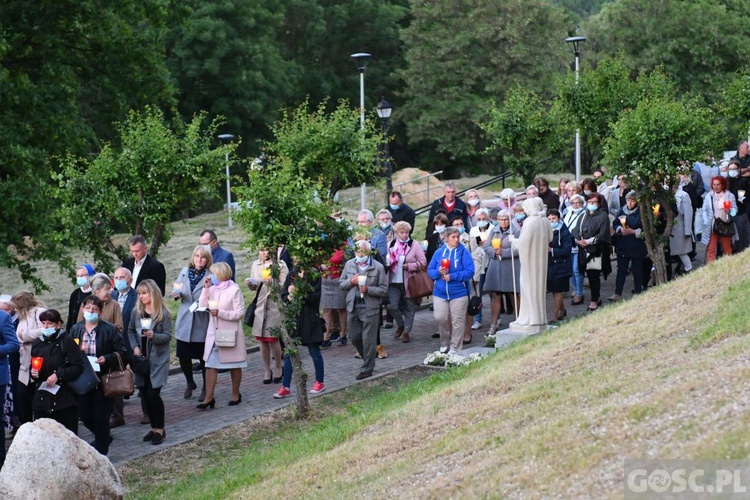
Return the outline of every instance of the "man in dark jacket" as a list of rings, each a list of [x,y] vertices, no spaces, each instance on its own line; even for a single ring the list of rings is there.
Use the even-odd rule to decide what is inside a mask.
[[[447,181],[444,185],[444,196],[435,200],[430,209],[426,232],[425,239],[429,239],[433,232],[432,224],[435,216],[440,208],[444,209],[449,221],[459,217],[464,221],[464,227],[470,227],[466,214],[467,207],[464,201],[457,197],[457,189],[454,183]]]
[[[20,343],[11,319],[10,315],[4,311],[0,310],[0,393],[3,397],[4,402],[5,389],[6,385],[10,383],[9,377],[8,356],[19,351],[20,347]],[[4,462],[6,453],[5,448],[5,433],[4,429],[0,429],[0,469]]]
[[[393,190],[389,196],[389,205],[388,209],[392,216],[392,225],[400,221],[404,221],[410,224],[412,231],[415,226],[416,215],[414,210],[407,204],[403,200],[402,194],[398,191]]]
[[[145,279],[151,279],[155,281],[163,296],[165,294],[166,280],[166,272],[163,264],[148,254],[148,249],[144,237],[140,235],[135,235],[129,239],[131,257],[124,260],[121,266],[126,268],[131,271],[132,275],[133,286],[136,287]]]

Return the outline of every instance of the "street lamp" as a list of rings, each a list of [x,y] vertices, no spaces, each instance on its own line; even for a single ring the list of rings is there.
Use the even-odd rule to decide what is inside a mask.
[[[377,105],[377,114],[381,121],[384,134],[384,158],[386,174],[386,207],[390,201],[389,196],[393,188],[392,183],[392,171],[389,147],[389,140],[387,136],[389,121],[393,108],[391,104],[383,97]]]
[[[578,85],[579,71],[580,43],[581,45],[586,39],[586,37],[580,36],[570,37],[565,40],[568,43],[572,45],[575,58],[575,78],[576,86]],[[580,129],[576,128],[575,147],[575,166],[576,170],[575,174],[576,182],[580,182],[581,172],[581,159],[580,136]]]
[[[362,52],[353,54],[351,56],[354,60],[360,73],[360,124],[362,130],[365,126],[365,114],[364,91],[364,73],[371,55],[371,54]],[[363,211],[366,207],[366,183],[362,183],[361,188],[361,208]]]
[[[226,183],[227,202],[228,222],[228,226],[231,230],[232,226],[231,205],[230,177],[229,164],[229,154],[228,150],[225,154]],[[217,136],[220,141],[225,144],[230,142],[236,137],[231,134],[221,134]]]

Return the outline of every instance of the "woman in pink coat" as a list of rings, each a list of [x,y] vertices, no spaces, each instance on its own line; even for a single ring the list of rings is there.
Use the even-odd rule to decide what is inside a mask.
[[[199,301],[199,307],[208,307],[211,317],[207,331],[203,358],[206,363],[206,392],[204,401],[197,405],[198,409],[214,408],[215,404],[214,392],[219,369],[228,369],[231,375],[232,393],[229,406],[238,405],[241,401],[240,387],[242,376],[242,369],[247,367],[246,344],[241,320],[244,316],[245,305],[243,296],[238,285],[231,280],[232,272],[227,263],[219,262],[210,267],[211,276],[204,279],[204,288]],[[234,331],[235,344],[231,347],[220,347],[216,345],[216,331]]]

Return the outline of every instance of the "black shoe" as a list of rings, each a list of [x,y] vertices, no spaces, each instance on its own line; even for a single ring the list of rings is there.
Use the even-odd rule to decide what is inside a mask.
[[[204,410],[210,407],[212,410],[215,406],[215,399],[213,399],[209,402],[205,403],[201,403],[196,406],[197,409]]]
[[[361,372],[356,376],[356,380],[362,380],[371,377],[373,373],[372,371],[369,371],[365,372]]]
[[[430,337],[435,338],[440,338],[440,334],[439,333],[435,333]]]
[[[346,336],[342,336],[344,337],[339,337],[339,339],[337,341],[338,345],[342,346],[346,346],[348,341],[348,340]]]
[[[266,385],[271,384],[273,380],[273,373],[274,372],[270,371],[270,377],[266,379],[263,379],[263,384]]]
[[[164,440],[166,437],[166,430],[163,430],[162,433],[154,433],[154,436],[151,442],[153,446],[154,445],[157,445],[162,444]]]
[[[282,367],[281,375],[278,377],[273,377],[273,382],[276,383],[281,383],[283,379],[283,369]]]
[[[321,349],[325,349],[331,347],[331,340],[325,340],[321,343],[320,347]]]
[[[188,383],[188,384],[184,392],[183,397],[185,399],[191,399],[193,390],[197,389],[197,386],[194,381],[193,383]]]
[[[231,400],[228,402],[228,406],[234,406],[238,405],[242,402],[242,398],[241,394],[242,393],[238,394],[238,399],[236,400]]]
[[[336,341],[340,337],[340,333],[339,331],[335,331],[333,332],[332,332],[329,338],[330,338],[330,341]]]
[[[152,431],[149,431],[143,438],[143,442],[151,442],[153,439],[155,435],[156,434]]]
[[[385,323],[383,326],[384,329],[390,329],[394,327],[393,323]]]
[[[192,371],[196,373],[200,373],[202,371],[200,362],[199,362],[192,364]]]

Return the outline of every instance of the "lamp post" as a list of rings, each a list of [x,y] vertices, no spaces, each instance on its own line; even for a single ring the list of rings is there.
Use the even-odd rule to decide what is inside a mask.
[[[229,154],[228,150],[225,154],[226,185],[227,201],[228,222],[228,226],[231,230],[232,226],[231,205],[230,175],[229,166]],[[217,136],[220,141],[225,144],[230,142],[236,137],[231,134],[221,134]]]
[[[361,129],[364,129],[365,123],[364,83],[364,73],[371,55],[371,54],[362,52],[353,54],[351,56],[354,60],[360,73],[360,123]],[[361,208],[363,211],[366,207],[366,183],[362,183],[361,188]]]
[[[389,121],[393,107],[387,100],[383,97],[377,106],[377,114],[381,121],[384,134],[384,159],[386,175],[386,207],[390,201],[389,196],[393,188],[392,181],[392,171],[389,147],[389,140],[387,136]]]
[[[575,58],[575,78],[576,86],[578,85],[579,71],[580,44],[586,40],[586,37],[580,36],[570,37],[565,40],[568,43],[572,45]],[[576,170],[575,174],[576,182],[580,182],[581,172],[581,159],[580,136],[580,129],[576,128],[575,145],[575,166]]]

